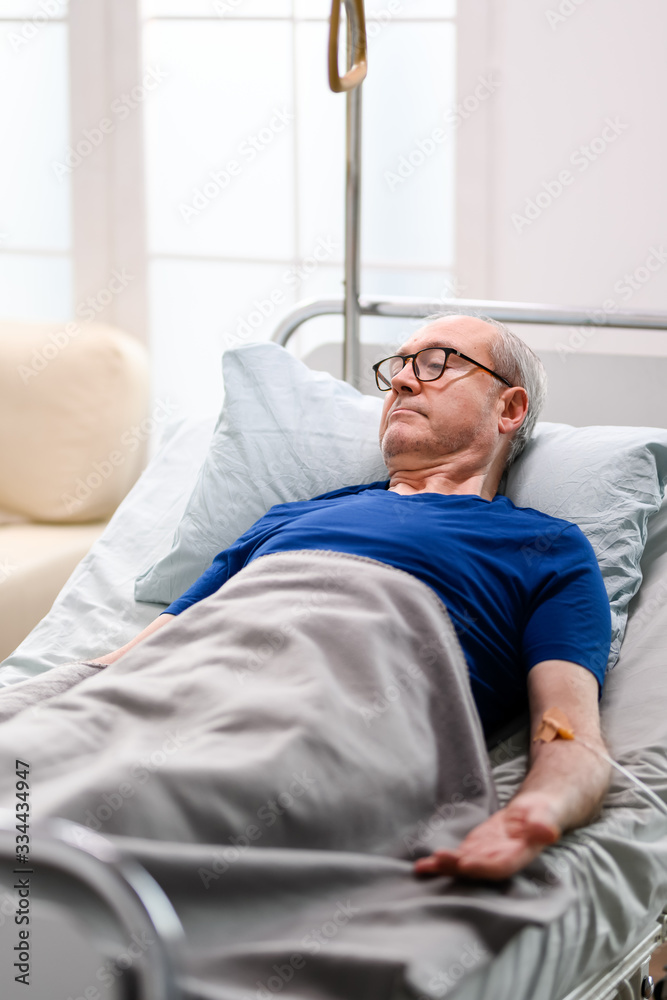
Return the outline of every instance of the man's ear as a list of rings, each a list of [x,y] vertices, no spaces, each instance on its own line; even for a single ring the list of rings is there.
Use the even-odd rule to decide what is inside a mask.
[[[513,433],[521,426],[527,414],[528,406],[528,396],[526,390],[522,387],[514,387],[504,390],[499,399],[504,403],[499,415],[499,430],[501,434]]]

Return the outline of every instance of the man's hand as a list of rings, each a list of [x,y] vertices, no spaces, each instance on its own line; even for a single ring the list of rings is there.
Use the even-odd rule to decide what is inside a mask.
[[[572,662],[551,660],[536,664],[528,673],[528,689],[531,717],[531,735],[535,735],[545,710],[554,707],[560,708],[571,722],[575,736],[574,740],[557,739],[549,743],[531,741],[529,771],[518,793],[507,805],[470,832],[456,850],[440,850],[414,864],[416,874],[439,874],[481,878],[504,879],[520,871],[547,846],[555,842],[563,832],[586,824],[596,816],[609,783],[610,766],[577,740],[577,736],[604,752],[605,748],[600,734],[598,704],[598,684],[594,674]]]
[[[505,879],[520,871],[536,857],[544,847],[553,843],[561,836],[555,812],[549,797],[539,792],[528,792],[518,796],[502,809],[471,831],[456,850],[437,850],[431,856],[418,859],[414,866],[416,874],[434,874],[489,879]]]

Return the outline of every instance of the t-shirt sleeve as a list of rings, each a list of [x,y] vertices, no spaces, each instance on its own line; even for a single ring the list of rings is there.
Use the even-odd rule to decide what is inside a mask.
[[[589,541],[576,525],[571,525],[559,533],[549,552],[545,552],[539,571],[541,575],[529,609],[523,637],[523,653],[526,670],[543,660],[560,659],[576,663],[590,670],[602,685],[605,675],[611,640],[611,618],[608,598],[595,554]]]

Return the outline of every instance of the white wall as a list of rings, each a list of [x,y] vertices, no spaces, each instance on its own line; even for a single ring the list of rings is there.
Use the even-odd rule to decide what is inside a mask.
[[[660,0],[551,0],[467,0],[459,6],[459,96],[469,95],[479,74],[492,74],[496,85],[493,95],[478,105],[458,130],[457,258],[459,286],[463,297],[587,306],[599,310],[667,310],[667,202],[665,198],[667,138],[665,125],[667,6]],[[667,423],[667,333],[524,327],[520,332],[542,353],[552,381],[551,399],[545,417],[575,422]],[[586,402],[593,383],[601,402]],[[640,357],[626,362],[628,353]]]

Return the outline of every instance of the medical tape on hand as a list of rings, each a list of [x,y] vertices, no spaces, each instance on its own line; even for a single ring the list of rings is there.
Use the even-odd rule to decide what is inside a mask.
[[[610,757],[610,756],[579,737],[576,737],[573,727],[563,711],[555,707],[546,710],[543,715],[534,737],[533,741],[551,742],[558,738],[569,740],[575,740],[610,765],[645,792],[663,813],[667,814],[667,804],[649,787],[635,775]]]

